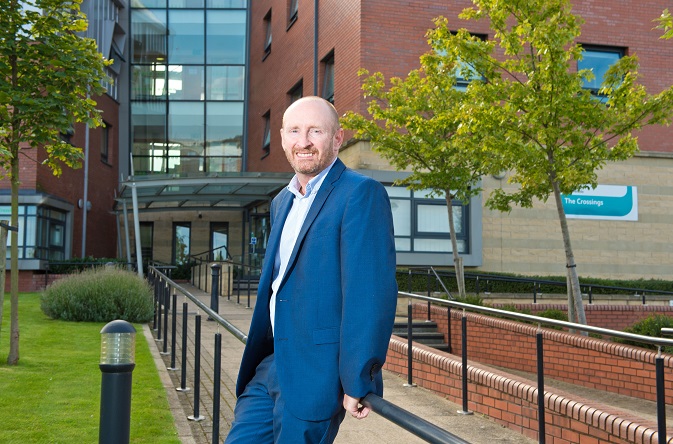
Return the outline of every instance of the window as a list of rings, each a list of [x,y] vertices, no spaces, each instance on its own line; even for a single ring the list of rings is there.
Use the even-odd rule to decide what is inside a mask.
[[[597,94],[603,83],[605,75],[608,69],[622,57],[624,56],[625,51],[620,48],[598,47],[587,46],[583,46],[583,58],[577,62],[577,67],[578,71],[583,70],[589,70],[593,72],[593,79],[589,80],[584,80],[583,88],[587,89],[602,102],[606,102],[607,96]]]
[[[172,263],[175,265],[181,265],[189,263],[191,228],[191,222],[175,222],[173,225],[173,258]]]
[[[456,78],[456,82],[455,89],[462,91],[466,91],[468,85],[474,80],[484,80],[483,76],[473,67],[459,59],[455,70]],[[470,34],[474,37],[482,41],[487,40],[487,35],[479,34]],[[455,34],[457,33],[453,32],[451,33]]]
[[[105,121],[101,128],[101,142],[100,146],[101,154],[101,161],[107,164],[109,163],[109,125]]]
[[[329,101],[330,103],[334,104],[334,53],[333,51],[322,61],[323,67],[323,78],[322,93],[322,97]]]
[[[153,234],[154,222],[139,222],[140,235],[141,245],[141,254],[144,262],[148,262],[153,260]]]
[[[230,257],[228,250],[228,222],[210,222],[210,260],[223,261]]]
[[[290,100],[290,104],[303,97],[303,80],[301,80],[296,84],[288,91],[288,95]]]
[[[19,205],[18,210],[18,259],[25,259],[62,260],[66,259],[66,251],[67,239],[68,213],[64,211],[47,206]],[[11,205],[0,205],[0,219],[11,219]],[[6,248],[7,259],[10,259],[10,249]],[[10,240],[8,236],[7,245],[9,247]]]
[[[288,0],[288,28],[296,21],[298,14],[298,0]]]
[[[452,252],[450,237],[447,206],[444,197],[430,197],[430,190],[411,191],[403,187],[385,186],[390,198],[394,225],[396,250],[400,252]],[[463,205],[461,201],[454,200],[452,204],[454,223],[459,253],[469,253],[468,242],[468,233],[467,206]]]
[[[271,130],[270,114],[270,110],[263,115],[264,123],[264,130],[262,147],[263,153],[262,157],[266,157],[270,152]]]
[[[270,9],[264,18],[264,28],[266,33],[264,41],[264,59],[271,52],[272,38],[271,15],[271,11]]]

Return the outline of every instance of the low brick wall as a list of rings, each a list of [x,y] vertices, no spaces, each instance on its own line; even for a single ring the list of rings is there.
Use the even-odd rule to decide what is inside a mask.
[[[656,423],[635,417],[632,413],[619,410],[552,389],[545,391],[545,428],[546,442],[552,444],[658,444]],[[537,387],[535,383],[503,372],[490,369],[486,366],[470,361],[468,365],[468,409],[476,413],[487,415],[495,421],[532,439],[538,439]],[[414,370],[412,374],[413,382],[444,396],[453,402],[462,405],[461,364],[459,357],[418,344],[413,347]],[[390,342],[387,360],[384,369],[407,376],[407,356],[408,348],[406,340],[393,336]],[[673,443],[673,437],[666,442]]]
[[[489,416],[501,423],[528,436],[537,438],[537,394],[536,383],[488,368],[491,365],[536,374],[536,326],[466,312],[468,336],[468,351],[469,409]],[[541,329],[544,338],[545,376],[551,378],[591,388],[656,401],[655,364],[656,352],[639,348],[549,329]],[[547,434],[554,437],[553,444],[578,443],[657,443],[656,424],[636,418],[632,413],[623,412],[566,394],[547,390],[545,402],[550,415],[547,419]],[[444,395],[458,404],[462,404],[461,371],[461,325],[462,311],[453,309],[451,313],[452,355],[419,344],[414,346],[414,382]],[[399,374],[407,375],[407,342],[394,336],[390,344],[386,368]],[[605,313],[627,313],[623,318],[641,316],[646,317],[655,312],[671,313],[670,308],[660,306],[655,310],[643,310],[644,307],[610,307]],[[448,329],[447,308],[432,306],[430,315],[446,336]],[[427,320],[427,304],[413,304],[414,318]],[[665,381],[666,403],[673,404],[673,383],[670,379]],[[663,354],[665,373],[670,375],[673,368],[673,355]],[[601,311],[599,305],[590,310],[598,315]]]

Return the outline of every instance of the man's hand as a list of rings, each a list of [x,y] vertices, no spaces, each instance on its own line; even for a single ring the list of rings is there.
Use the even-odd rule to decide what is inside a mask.
[[[367,417],[370,411],[370,409],[364,406],[360,405],[358,398],[353,398],[346,394],[344,394],[343,406],[346,411],[351,414],[354,418],[359,419],[363,419]]]

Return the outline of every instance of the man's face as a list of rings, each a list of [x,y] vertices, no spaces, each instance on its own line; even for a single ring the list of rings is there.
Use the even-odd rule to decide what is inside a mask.
[[[333,115],[327,105],[318,101],[305,101],[300,103],[296,103],[285,112],[284,119],[284,124],[281,130],[282,147],[290,164],[299,177],[307,181],[314,177],[331,164],[338,154],[339,149],[343,141],[343,132],[342,128],[336,129],[339,123],[334,121]]]

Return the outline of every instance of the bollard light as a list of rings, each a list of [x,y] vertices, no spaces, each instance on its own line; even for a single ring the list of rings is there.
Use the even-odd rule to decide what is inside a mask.
[[[108,323],[101,331],[101,348],[100,365],[135,365],[135,339],[136,331],[132,324],[122,320],[118,320]]]
[[[102,373],[99,444],[128,444],[130,439],[130,422],[132,379],[132,373],[135,366],[135,339],[136,331],[132,324],[122,320],[115,320],[105,325],[101,331],[101,353],[99,367]]]

